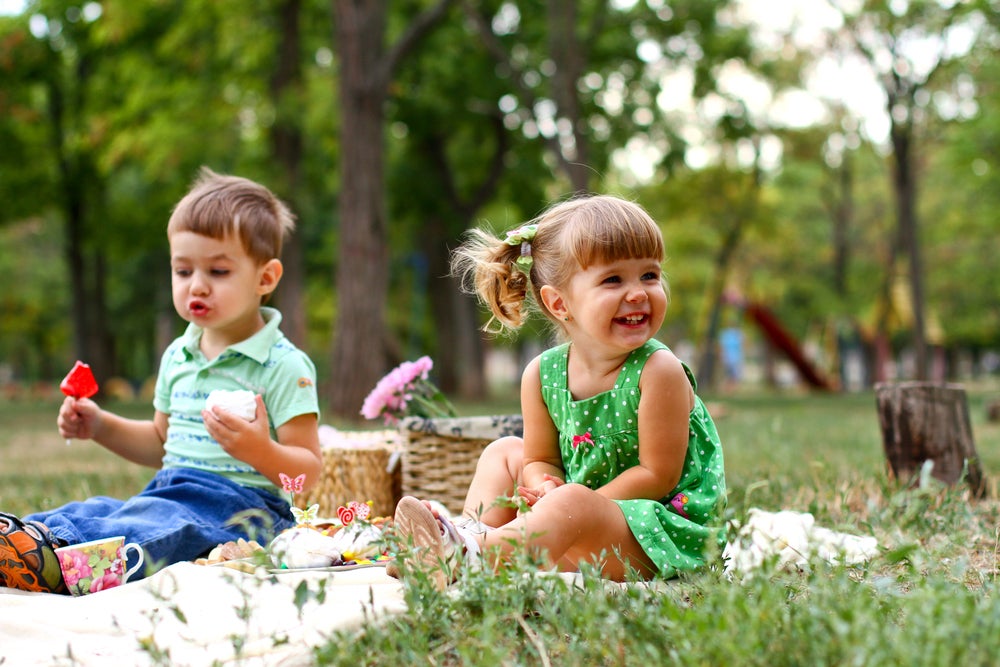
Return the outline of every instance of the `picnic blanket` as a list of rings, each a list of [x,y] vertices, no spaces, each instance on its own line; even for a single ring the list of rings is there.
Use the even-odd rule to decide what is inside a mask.
[[[248,574],[224,567],[177,563],[144,580],[91,595],[76,598],[0,588],[0,663],[7,665],[155,665],[154,653],[169,651],[169,665],[312,665],[312,648],[324,644],[335,630],[358,628],[381,617],[406,610],[400,582],[387,576],[383,566],[340,571],[289,571],[279,574]],[[322,604],[304,588],[316,593],[322,591],[326,595]]]
[[[207,664],[294,667],[312,664],[312,648],[326,643],[334,631],[358,629],[390,614],[405,612],[402,583],[386,575],[384,566],[340,571],[289,571],[279,574],[247,574],[223,567],[178,563],[142,581],[79,598],[0,588],[0,665],[156,665],[153,653],[169,651],[169,664],[181,666]],[[724,551],[727,572],[750,572],[775,557],[779,566],[800,567],[816,558],[829,562],[857,563],[872,558],[878,551],[873,537],[849,535],[816,526],[812,514],[786,511],[770,513],[753,508]]]

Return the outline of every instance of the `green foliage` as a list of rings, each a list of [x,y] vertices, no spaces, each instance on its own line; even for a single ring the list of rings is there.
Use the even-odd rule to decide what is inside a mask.
[[[813,56],[831,53],[825,44],[766,51],[724,1],[539,3],[533,1],[454,3],[443,23],[399,64],[387,104],[387,189],[391,267],[388,339],[423,353],[460,348],[443,336],[441,305],[455,285],[445,279],[443,259],[467,227],[485,222],[502,229],[531,217],[570,189],[560,159],[586,163],[590,189],[634,195],[657,215],[667,236],[672,301],[668,336],[703,341],[712,307],[713,282],[720,274],[774,308],[797,337],[848,320],[870,329],[888,277],[885,266],[894,234],[890,163],[834,102],[829,121],[799,132],[773,126],[720,84],[722,71],[741,67],[778,92],[797,86]],[[75,354],[74,340],[83,330],[97,329],[118,373],[138,380],[153,374],[165,335],[181,326],[169,303],[164,227],[171,209],[201,164],[259,179],[294,203],[304,255],[307,350],[317,361],[325,384],[339,372],[325,363],[338,312],[335,266],[341,221],[336,218],[339,109],[329,2],[305,0],[299,4],[301,80],[277,96],[273,90],[282,38],[279,0],[170,2],[117,0],[85,5],[68,0],[36,0],[24,16],[0,17],[0,159],[0,225],[12,227],[0,248],[0,264],[31,278],[3,303],[12,323],[0,336],[0,353],[22,379],[53,378]],[[994,264],[997,161],[996,14],[987,3],[956,3],[953,9],[928,1],[897,7],[878,1],[861,6],[872,27],[886,32],[909,22],[929,35],[969,11],[983,11],[982,35],[971,54],[946,63],[911,110],[919,121],[920,227],[925,255],[928,314],[948,345],[997,346],[1000,326],[992,287],[1000,277]],[[835,284],[830,205],[840,166],[828,159],[831,138],[845,141],[844,159],[856,175],[845,292]],[[756,141],[780,139],[783,159],[776,171],[754,174],[735,156]],[[304,137],[298,183],[273,156],[277,127],[293,127]],[[641,187],[619,167],[637,146],[651,145],[663,168],[652,184]],[[394,41],[431,0],[387,4],[387,31]],[[680,113],[684,74],[690,74],[694,101],[709,99],[716,115]],[[502,64],[470,20],[469,7],[482,12],[508,59]],[[719,163],[692,172],[683,165],[688,147],[719,151]],[[744,232],[730,266],[714,266],[722,244],[735,225]],[[567,65],[580,65],[570,86],[559,88],[560,43],[576,44]],[[80,250],[83,268],[74,276],[67,267],[68,249]],[[24,226],[45,228],[45,247],[23,233]],[[72,319],[70,306],[86,302],[86,327]],[[554,19],[556,10],[571,12],[573,26]],[[68,224],[79,213],[80,237],[71,236]],[[18,268],[28,256],[39,258],[31,269]],[[40,17],[47,17],[48,33],[37,32]],[[576,107],[580,122],[566,126]]]
[[[64,289],[65,277],[56,234],[52,232],[53,220],[39,217],[0,227],[0,247],[15,252],[0,252],[0,274],[8,276],[10,288],[0,294],[0,310],[3,314],[5,335],[0,337],[0,359],[5,367],[4,372],[13,377],[43,377],[59,370],[64,364],[60,362],[66,346],[66,330],[60,323],[65,319],[68,302]]]

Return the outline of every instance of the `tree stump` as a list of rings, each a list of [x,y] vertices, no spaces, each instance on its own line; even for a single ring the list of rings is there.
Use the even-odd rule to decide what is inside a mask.
[[[884,447],[892,475],[901,480],[914,480],[926,461],[933,461],[932,476],[948,485],[953,485],[965,477],[974,497],[981,498],[985,495],[986,487],[980,460],[976,452],[965,392],[961,385],[924,382],[876,383],[875,390]]]

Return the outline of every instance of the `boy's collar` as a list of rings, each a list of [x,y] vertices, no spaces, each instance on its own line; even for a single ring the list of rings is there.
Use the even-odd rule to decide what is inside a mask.
[[[264,320],[264,326],[250,337],[244,340],[229,346],[226,350],[237,352],[262,364],[267,361],[272,346],[282,334],[279,329],[282,319],[282,315],[277,309],[263,306],[259,309]],[[199,349],[201,336],[203,331],[202,327],[193,324],[189,324],[183,336],[185,340],[183,347],[190,354],[196,353]]]

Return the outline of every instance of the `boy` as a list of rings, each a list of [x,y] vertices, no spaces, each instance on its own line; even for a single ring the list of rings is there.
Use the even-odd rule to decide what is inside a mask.
[[[63,438],[91,439],[132,462],[160,469],[145,489],[129,501],[98,497],[20,519],[0,512],[0,585],[32,591],[66,592],[53,548],[118,535],[141,545],[154,567],[197,558],[218,544],[244,537],[268,538],[293,524],[288,502],[281,496],[279,474],[304,475],[308,486],[315,482],[322,468],[317,429],[318,411],[314,364],[280,332],[281,313],[263,306],[283,275],[280,254],[283,236],[294,227],[292,214],[267,188],[246,179],[216,174],[205,167],[187,195],[176,205],[167,227],[171,256],[173,307],[190,326],[163,354],[157,379],[152,420],[130,420],[103,410],[90,399],[65,398],[56,421]],[[256,403],[253,421],[215,407],[207,411],[204,399],[215,389],[253,391]],[[229,525],[234,515],[253,510],[256,524]]]

